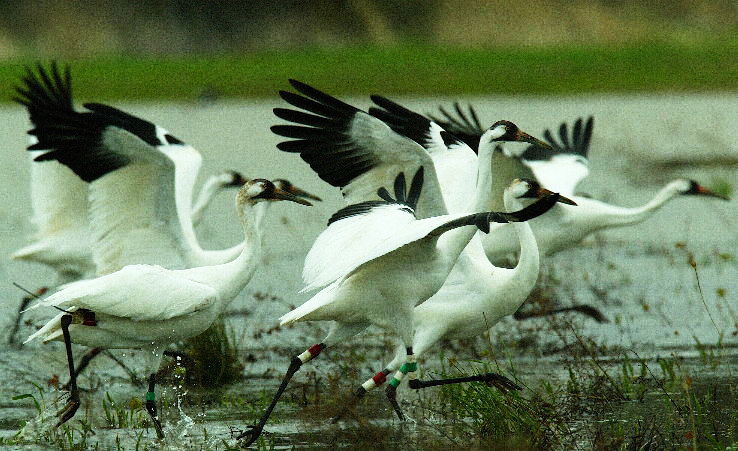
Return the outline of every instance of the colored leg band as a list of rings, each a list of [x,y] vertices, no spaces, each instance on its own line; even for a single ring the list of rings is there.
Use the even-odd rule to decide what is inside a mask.
[[[406,362],[400,367],[399,371],[405,374],[412,372],[417,371],[417,363],[415,362]]]
[[[309,351],[306,351],[298,355],[298,359],[303,363],[305,363],[311,359],[313,357],[312,356]]]
[[[369,391],[377,386],[373,378],[370,378],[361,385],[361,386],[364,390],[368,392]]]
[[[390,381],[391,382],[388,383],[394,387],[400,386],[399,385],[405,374],[402,370],[403,369],[398,370]]]
[[[383,372],[379,372],[371,378],[366,381],[362,384],[362,388],[367,391],[372,389],[383,384],[386,380],[386,374]]]
[[[155,392],[152,392],[150,391],[146,393],[145,398],[146,401],[155,401]]]
[[[307,350],[299,355],[298,357],[302,363],[306,363],[321,353],[325,346],[321,343],[322,344],[317,344],[312,346]]]

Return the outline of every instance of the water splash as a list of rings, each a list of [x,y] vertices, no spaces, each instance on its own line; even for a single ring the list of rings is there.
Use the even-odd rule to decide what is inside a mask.
[[[15,439],[20,442],[29,441],[37,441],[40,436],[47,435],[51,433],[58,419],[56,413],[59,403],[66,397],[67,393],[65,392],[54,402],[48,404],[45,397],[42,389],[39,389],[39,393],[38,397],[33,395],[25,396],[33,399],[39,414],[29,420],[16,434]]]

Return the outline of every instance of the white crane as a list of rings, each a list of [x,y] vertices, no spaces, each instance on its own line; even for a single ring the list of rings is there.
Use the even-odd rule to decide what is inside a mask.
[[[639,207],[629,208],[617,206],[575,194],[576,187],[589,173],[587,156],[593,129],[593,118],[589,117],[585,122],[580,118],[575,121],[570,138],[567,123],[562,123],[559,128],[559,143],[549,129],[544,131],[544,136],[555,152],[547,152],[534,145],[530,146],[517,154],[504,150],[498,152],[494,170],[498,181],[493,193],[495,201],[489,206],[493,208],[501,199],[501,185],[516,177],[533,177],[543,185],[574,200],[579,205],[575,208],[565,205],[558,205],[548,214],[530,222],[542,253],[548,255],[576,245],[589,235],[600,230],[637,224],[647,219],[670,200],[681,195],[696,195],[707,196],[728,200],[728,198],[708,190],[695,181],[686,179],[677,179],[668,183],[647,203]],[[481,137],[484,131],[473,108],[469,107],[470,120],[456,103],[457,117],[442,109],[443,120],[436,119],[444,128],[472,145]],[[512,239],[515,233],[511,227],[499,224],[483,240],[486,255],[493,261],[499,261],[518,251]]]
[[[543,213],[559,199],[556,193],[522,211],[511,213],[468,213],[478,211],[490,188],[488,174],[480,164],[475,197],[466,200],[466,212],[447,215],[432,159],[426,150],[411,139],[394,132],[381,120],[301,82],[289,81],[302,95],[281,91],[280,95],[289,103],[308,112],[277,108],[274,113],[279,117],[302,125],[283,125],[271,127],[276,134],[298,139],[277,144],[281,150],[300,153],[324,181],[340,187],[349,205],[332,216],[325,231],[319,236],[306,258],[303,276],[306,286],[304,290],[323,288],[307,302],[280,318],[281,325],[299,321],[328,320],[334,321],[326,338],[293,359],[276,393],[259,422],[237,438],[247,438],[247,446],[257,439],[290,379],[304,363],[316,357],[325,348],[348,339],[372,324],[384,328],[400,339],[406,351],[407,364],[395,378],[414,371],[416,365],[412,348],[412,310],[437,292],[477,229],[488,230],[490,221],[521,221]],[[483,138],[490,141],[513,140],[535,140],[510,122],[501,121],[491,126]],[[405,190],[405,171],[416,171],[408,195]],[[395,199],[391,197],[383,185],[394,186]],[[375,191],[383,200],[371,200]],[[420,195],[424,178],[427,190]]]
[[[425,302],[415,307],[413,314],[413,331],[412,349],[416,357],[431,349],[442,339],[464,339],[478,336],[491,328],[505,316],[514,314],[525,301],[535,285],[539,272],[540,260],[536,239],[527,222],[517,222],[513,224],[520,244],[520,256],[517,265],[511,269],[494,267],[486,258],[479,240],[472,240],[465,250],[468,258],[460,258],[439,291]],[[504,193],[506,209],[511,211],[523,208],[519,199],[541,198],[552,193],[534,181],[516,179]],[[413,389],[420,389],[438,385],[476,381],[491,383],[502,389],[519,388],[504,376],[494,373],[486,373],[476,376],[435,380],[410,379],[408,386]],[[370,390],[383,384],[391,373],[400,369],[405,360],[405,350],[398,347],[395,357],[386,367],[356,389],[353,401],[334,420],[338,420],[347,409],[365,395]],[[400,419],[405,419],[396,400],[396,393],[400,380],[394,377],[387,386],[386,395]],[[561,195],[558,202],[573,203]]]
[[[98,104],[85,104],[90,111],[78,112],[71,108],[71,89],[69,71],[62,77],[54,64],[49,75],[40,66],[38,78],[29,73],[26,79],[27,89],[19,90],[21,102],[27,105],[35,127],[28,133],[38,141],[28,150],[47,150],[34,158],[37,165],[62,163],[89,185],[89,223],[92,253],[97,275],[109,274],[131,264],[157,264],[169,269],[177,269],[222,264],[233,260],[243,249],[244,242],[224,250],[203,250],[196,239],[191,216],[192,190],[201,162],[200,154],[159,126],[109,106]],[[224,183],[243,183],[241,176],[233,172],[206,187],[205,198],[216,194],[213,188]],[[78,367],[82,370],[100,350],[93,350],[84,356]],[[295,187],[285,185],[286,189],[309,195]],[[263,213],[257,207],[258,221]],[[207,203],[201,199],[200,206]]]
[[[504,316],[515,313],[534,287],[539,271],[539,256],[535,239],[526,224],[515,224],[518,235],[512,238],[521,245],[522,251],[518,264],[514,269],[498,268],[489,262],[477,237],[473,238],[457,261],[441,289],[425,302],[415,308],[413,349],[417,357],[416,345],[424,351],[448,334],[452,338],[478,335],[492,326]],[[422,145],[430,154],[439,177],[443,196],[450,211],[459,210],[470,194],[468,167],[477,170],[477,158],[472,150],[445,131],[433,133],[441,127],[427,118],[383,97],[372,95],[372,100],[382,109],[372,107],[369,113],[381,119],[395,131]],[[552,193],[533,181],[515,181],[506,193],[505,209],[512,211],[518,203],[517,198],[538,198]],[[405,358],[404,347],[396,360],[375,375],[356,390],[354,403],[369,390],[384,383],[391,372],[399,369]],[[410,381],[411,387],[417,389],[434,384],[480,380],[496,381],[504,387],[515,386],[504,377],[493,373],[476,377],[436,381]],[[400,418],[404,417],[396,401],[396,390],[400,381],[395,377],[387,388],[386,394]],[[475,144],[480,154],[489,157],[494,152],[493,143],[478,140]],[[481,196],[484,201],[490,202],[491,190]],[[575,204],[568,199],[561,197],[560,202]],[[479,168],[481,175],[489,166]]]
[[[374,95],[372,99],[377,106],[369,109],[370,114],[382,120],[395,131],[413,140],[424,147],[431,156],[439,178],[444,199],[450,212],[454,213],[464,206],[466,200],[472,197],[475,189],[475,175],[480,162],[476,154],[489,156],[482,159],[484,165],[491,164],[491,188],[486,197],[486,209],[496,210],[507,208],[501,203],[504,187],[499,181],[504,179],[507,185],[517,177],[525,179],[534,177],[533,173],[514,159],[513,154],[502,149],[501,144],[482,139],[481,126],[474,110],[469,111],[472,119],[468,119],[459,105],[455,104],[460,120],[441,109],[448,120],[439,122],[460,134],[464,139],[459,138],[442,128],[437,121],[408,109],[386,98]],[[530,158],[545,159],[555,159],[559,167],[549,167],[545,179],[556,185],[563,185],[558,171],[571,172],[564,162],[576,159],[575,155],[562,155],[560,148],[555,148],[536,140],[528,140],[534,145],[526,153]],[[458,266],[464,268],[471,273],[476,272],[487,274],[498,269],[483,255],[480,237],[475,237],[460,258]],[[600,323],[607,320],[595,307],[584,304],[575,304],[568,306],[532,313],[515,312],[514,317],[520,319],[554,313],[575,312],[586,314]],[[518,236],[514,233],[504,237],[509,242],[503,245],[518,249]],[[477,288],[480,292],[489,289],[489,295],[495,297],[495,289],[483,286]],[[490,228],[497,229],[504,224],[493,224]],[[574,160],[569,166],[578,164]]]
[[[94,279],[74,282],[31,307],[54,307],[63,311],[27,339],[25,343],[40,337],[43,341],[64,340],[70,373],[70,397],[68,403],[57,413],[60,417],[57,426],[72,418],[80,404],[71,346],[72,342],[92,347],[145,349],[147,357],[146,369],[149,375],[146,408],[155,425],[158,437],[163,438],[163,431],[157,415],[154,390],[156,372],[160,364],[164,350],[169,344],[195,336],[206,330],[250,280],[258,264],[261,245],[261,231],[256,222],[257,208],[270,200],[288,200],[310,206],[307,201],[277,188],[269,180],[255,179],[245,183],[236,196],[236,208],[243,227],[244,241],[239,254],[231,262],[179,270],[170,270],[157,265],[128,265],[117,271]]]
[[[58,276],[52,287],[95,275],[95,266],[92,256],[92,243],[88,215],[88,184],[73,173],[70,169],[55,161],[41,163],[32,161],[39,153],[29,153],[31,161],[31,193],[33,220],[37,230],[32,243],[11,254],[12,259],[41,263],[54,269]],[[31,122],[35,127],[43,124],[51,110],[74,112],[72,95],[71,76],[68,68],[61,74],[57,64],[53,63],[48,71],[39,65],[35,74],[29,70],[23,78],[23,87],[18,87],[15,100],[27,108]],[[226,188],[240,187],[244,179],[240,174],[234,171],[226,171],[220,174],[209,176],[202,188],[192,209],[192,223],[196,226],[200,221],[204,210],[218,192]],[[38,141],[34,136],[30,136],[30,146],[37,147]],[[41,124],[36,122],[41,114]]]

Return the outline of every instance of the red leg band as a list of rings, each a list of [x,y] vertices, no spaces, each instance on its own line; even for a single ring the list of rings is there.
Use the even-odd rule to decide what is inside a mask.
[[[386,380],[386,375],[384,372],[380,371],[372,377],[372,379],[377,386],[379,386],[383,384]]]

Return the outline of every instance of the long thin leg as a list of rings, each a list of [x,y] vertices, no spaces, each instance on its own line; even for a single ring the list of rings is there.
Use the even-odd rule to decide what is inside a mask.
[[[581,304],[568,307],[564,307],[551,309],[545,309],[528,312],[517,311],[513,314],[513,318],[517,320],[523,320],[538,317],[542,317],[567,312],[575,312],[583,314],[590,317],[599,323],[605,323],[609,322],[606,316],[596,308],[585,304]]]
[[[164,439],[163,429],[157,414],[157,411],[155,395],[155,391],[156,373],[152,373],[149,377],[148,382],[148,391],[145,396],[145,405],[146,409],[150,416],[154,424],[156,431],[158,439]]]
[[[435,386],[471,382],[483,382],[489,386],[493,386],[503,391],[518,390],[522,390],[522,388],[506,377],[496,373],[486,373],[474,376],[473,376],[432,380],[419,380],[417,379],[409,381],[409,387],[412,389],[421,389]]]
[[[340,420],[348,411],[353,409],[364,396],[371,390],[381,385],[386,381],[386,377],[390,374],[391,370],[386,368],[376,374],[371,378],[366,381],[354,391],[351,399],[347,401],[345,407],[330,421],[334,424]]]
[[[280,385],[271,402],[257,424],[248,426],[248,430],[240,434],[236,439],[240,440],[249,439],[242,445],[246,448],[256,441],[261,434],[273,410],[294,374],[299,370],[301,366],[319,355],[327,346],[323,343],[319,343],[311,347],[300,355],[293,357],[284,377]]]
[[[397,388],[406,374],[411,382],[417,378],[417,364],[415,355],[413,353],[412,347],[406,348],[407,357],[406,361],[395,374],[389,382],[385,390],[386,397],[392,406],[399,419],[404,422],[405,416],[400,408],[396,398],[396,394]]]
[[[96,347],[91,349],[84,354],[75,368],[75,380],[83,372],[92,360],[98,355],[99,355],[103,348]],[[71,378],[70,381],[63,385],[61,389],[68,389],[71,383]]]
[[[69,331],[69,327],[73,318],[71,314],[66,314],[61,317],[60,321],[65,345],[70,375],[70,392],[69,399],[66,405],[56,413],[59,419],[55,426],[56,428],[72,418],[78,409],[80,404],[79,391],[77,385],[72,350],[71,339]]]

